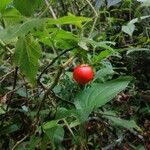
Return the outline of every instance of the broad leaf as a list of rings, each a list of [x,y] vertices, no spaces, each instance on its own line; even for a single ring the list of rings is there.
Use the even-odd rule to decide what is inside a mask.
[[[123,77],[115,80],[100,84],[95,84],[89,88],[88,88],[84,90],[79,94],[78,95],[75,99],[75,105],[77,110],[77,114],[79,115],[81,121],[85,121],[89,115],[93,110],[95,108],[96,108],[100,107],[104,105],[108,102],[112,100],[118,93],[125,89],[130,82],[131,81],[131,77]]]
[[[23,23],[24,24],[20,24],[4,29],[5,30],[0,30],[0,39],[5,40],[9,40],[18,36],[22,36],[26,34],[30,31],[34,29],[34,28],[38,28],[44,25],[46,21],[46,19],[29,19],[29,20]]]
[[[32,84],[35,84],[36,82],[36,76],[38,69],[38,59],[40,58],[41,54],[41,50],[39,45],[38,42],[36,42],[33,38],[33,37],[26,36],[28,37],[23,37],[19,38],[18,42],[17,42],[14,54],[14,59],[15,65],[19,67],[21,69],[22,73],[26,75],[29,80],[30,80]]]

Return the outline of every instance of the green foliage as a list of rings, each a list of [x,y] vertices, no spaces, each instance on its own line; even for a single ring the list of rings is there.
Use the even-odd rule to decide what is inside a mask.
[[[85,0],[77,1],[71,0],[67,1],[43,0],[0,0],[0,102],[0,149],[25,149],[29,150],[40,149],[106,149],[126,149],[126,145],[136,149],[144,149],[147,145],[147,126],[149,111],[149,79],[150,75],[149,70],[149,41],[150,34],[149,27],[149,1],[139,2],[135,0],[97,0],[93,1]],[[80,64],[88,64],[92,66],[95,74],[94,80],[84,86],[80,86],[74,81],[72,76],[73,68]],[[142,142],[138,139],[142,137]],[[144,62],[143,66],[140,65]],[[144,142],[145,146],[142,146]]]
[[[91,19],[86,17],[84,17],[76,16],[70,13],[68,13],[68,16],[65,16],[58,19],[49,19],[48,22],[50,24],[61,24],[59,25],[67,24],[71,24],[75,25],[80,28],[82,27],[82,23],[84,22],[88,22],[92,20]]]
[[[133,131],[135,129],[140,132],[142,132],[142,131],[139,126],[138,126],[134,120],[127,120],[119,118],[118,118],[116,114],[112,112],[102,112],[102,113],[106,119],[110,120],[113,124],[127,129]]]
[[[19,67],[24,74],[28,77],[32,84],[35,84],[36,82],[36,76],[38,69],[38,61],[42,54],[41,49],[37,41],[34,40],[32,36],[29,36],[25,37],[20,37],[17,42],[16,45],[16,47],[14,53],[14,59],[15,65]]]
[[[89,115],[92,111],[92,110],[96,108],[101,107],[111,100],[120,92],[127,87],[127,86],[131,80],[131,78],[129,77],[124,77],[122,78],[121,78],[111,81],[101,84],[92,85],[91,87],[86,89],[79,94],[75,99],[75,105],[77,109],[77,111],[80,117],[81,121],[85,121]]]
[[[31,0],[33,1],[29,0],[16,0],[12,1],[14,2],[15,9],[16,7],[21,13],[22,14],[26,16],[30,16],[34,14],[35,11],[41,2],[41,0]]]
[[[43,24],[44,26],[44,24],[46,20],[44,19],[30,19],[28,20],[22,24],[18,24],[14,26],[12,26],[3,30],[0,31],[0,39],[8,41],[13,38],[17,38],[16,37],[25,35],[31,31],[35,28],[40,28]]]
[[[0,3],[0,12],[2,13],[6,8],[6,6],[13,0],[2,0],[4,1],[1,0]]]

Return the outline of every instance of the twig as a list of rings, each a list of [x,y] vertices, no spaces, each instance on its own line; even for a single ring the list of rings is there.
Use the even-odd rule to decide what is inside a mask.
[[[0,84],[5,80],[7,76],[8,76],[15,71],[13,70],[9,72],[2,77],[1,76]]]
[[[65,50],[53,59],[42,71],[39,76],[37,80],[37,82],[44,88],[42,89],[46,89],[40,81],[40,80],[42,76],[47,70],[48,68],[54,64],[57,60],[58,58],[59,60],[59,57],[70,51],[74,49],[76,47],[71,47],[73,48],[67,49]]]
[[[0,126],[2,126],[4,121],[5,121],[5,119],[7,115],[9,107],[11,103],[11,102],[14,92],[12,92],[9,99],[6,109],[6,112],[4,117],[1,122],[1,125]],[[17,81],[18,67],[16,67],[14,71],[14,81],[12,91],[14,91],[16,86]]]
[[[7,46],[5,44],[1,39],[0,42],[0,47],[1,47],[7,51],[8,51],[12,54],[13,54],[12,50]]]
[[[89,5],[92,9],[95,14],[95,17],[98,17],[98,13],[97,12],[89,0],[85,0]]]
[[[74,56],[69,59],[68,60],[68,61],[60,66],[56,75],[52,83],[45,93],[43,97],[43,99],[42,99],[37,111],[36,116],[32,124],[32,129],[34,129],[34,128],[38,122],[39,120],[40,112],[48,95],[49,95],[50,92],[51,94],[52,89],[56,86],[63,71],[66,67],[66,66],[70,64],[74,58]]]
[[[89,38],[91,38],[91,36],[94,30],[98,17],[98,15],[94,20],[91,30],[89,34]]]
[[[18,146],[29,136],[29,134],[27,135],[20,140],[16,142],[17,143],[13,146],[12,150],[15,150],[17,147]]]
[[[53,10],[51,5],[50,4],[48,0],[45,0],[45,2],[49,9],[54,19],[57,19],[56,15]]]

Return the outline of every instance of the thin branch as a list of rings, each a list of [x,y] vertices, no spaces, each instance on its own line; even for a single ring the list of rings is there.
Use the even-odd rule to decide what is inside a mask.
[[[7,51],[8,51],[12,54],[13,54],[12,50],[1,40],[0,41],[0,47],[1,47]]]
[[[11,102],[14,92],[11,92],[11,94],[9,98],[8,103],[6,108],[6,112],[4,117],[1,122],[1,125],[0,126],[2,126],[4,121],[5,121],[5,119],[7,115],[9,107],[11,103]],[[14,79],[12,91],[14,91],[16,86],[17,80],[18,71],[18,67],[16,67],[14,71]]]
[[[42,108],[47,97],[51,92],[52,94],[52,89],[56,86],[63,71],[66,67],[68,65],[73,61],[74,57],[75,56],[71,57],[72,58],[68,59],[68,61],[60,66],[56,75],[55,76],[55,77],[52,83],[45,93],[43,97],[43,99],[42,99],[37,111],[36,116],[32,124],[32,128],[33,130],[38,122],[39,122],[40,112]]]
[[[14,72],[14,70],[12,70],[6,74],[2,77],[1,76],[0,85],[7,77],[8,76]]]
[[[52,8],[52,7],[49,2],[48,0],[45,0],[45,2],[49,9],[54,19],[57,19],[56,15]]]
[[[27,135],[20,140],[18,141],[17,142],[13,147],[12,150],[14,150],[26,139],[29,135],[30,134]]]
[[[37,80],[37,82],[41,85],[43,89],[46,89],[40,81],[40,80],[42,76],[47,70],[47,69],[55,63],[59,58],[61,56],[70,51],[74,49],[76,47],[71,47],[73,48],[67,49],[62,52],[51,61],[42,71],[39,76]]]
[[[89,0],[85,0],[89,5],[95,14],[95,17],[98,17],[98,14],[96,10],[93,6]]]

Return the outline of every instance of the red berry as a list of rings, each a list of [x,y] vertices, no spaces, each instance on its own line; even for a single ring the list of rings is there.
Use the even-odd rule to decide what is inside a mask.
[[[84,64],[82,65],[80,65],[74,68],[73,75],[74,80],[79,84],[84,85],[86,84],[93,79],[94,75],[94,73],[92,67],[88,65]]]

